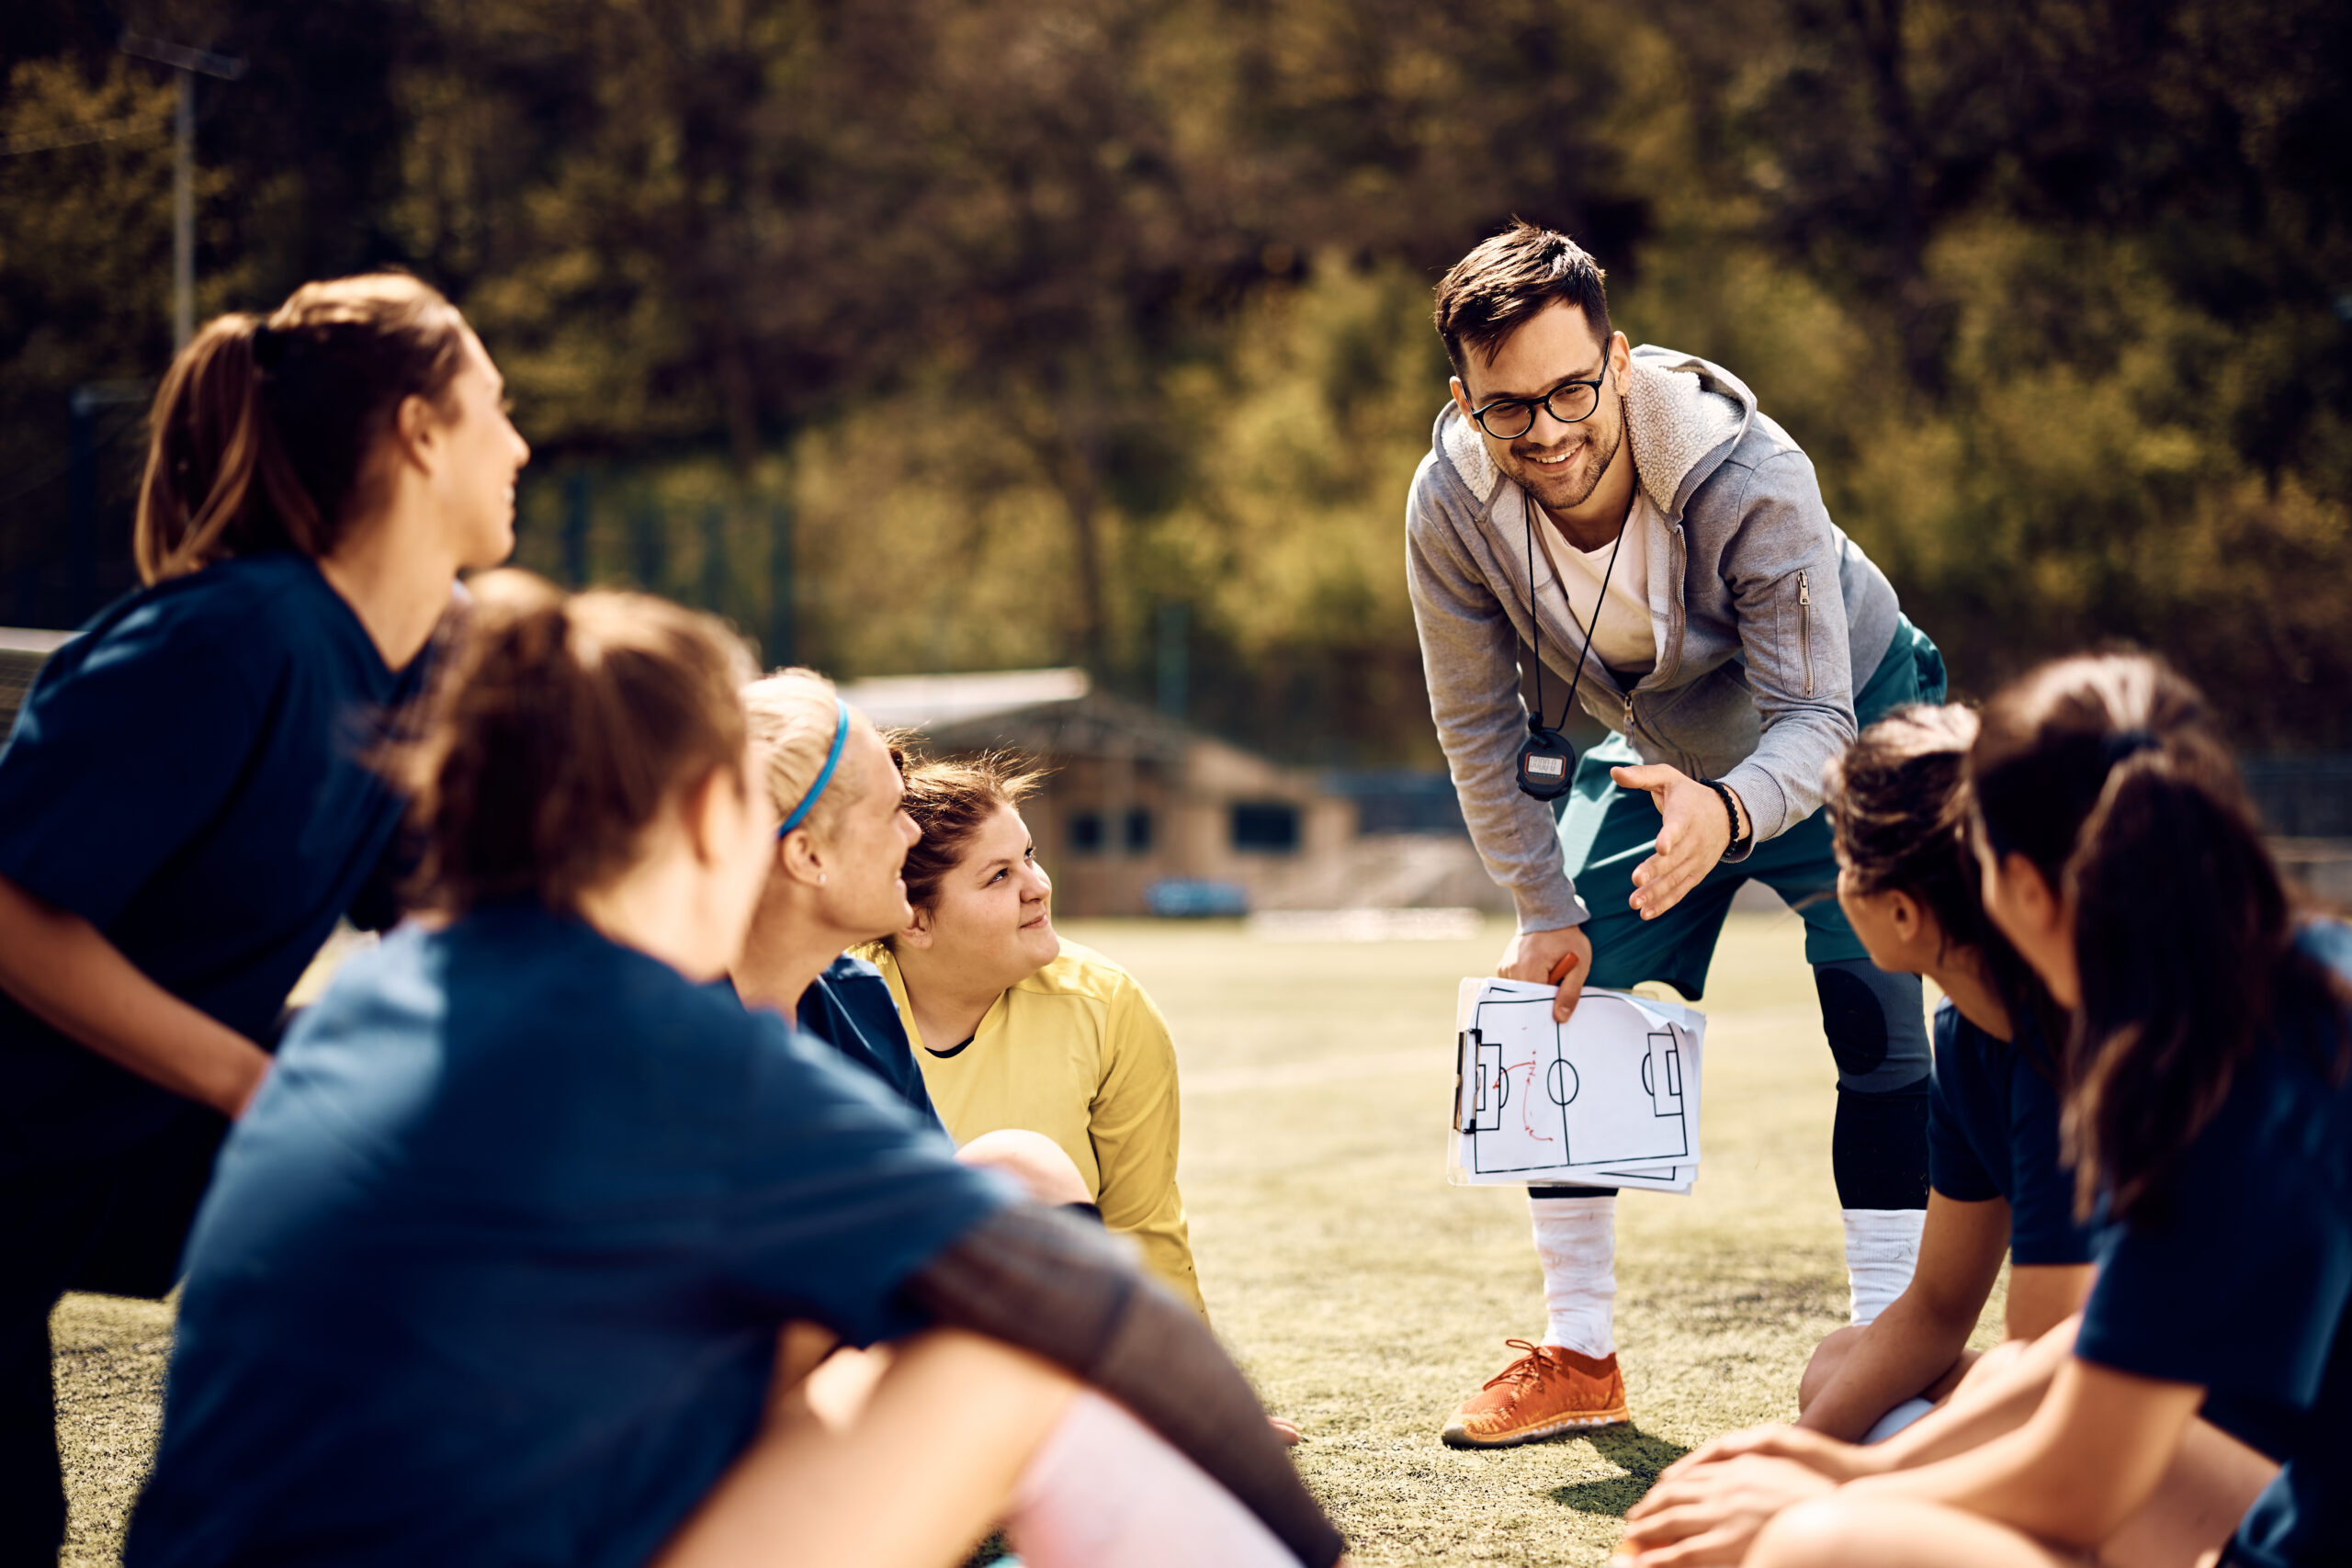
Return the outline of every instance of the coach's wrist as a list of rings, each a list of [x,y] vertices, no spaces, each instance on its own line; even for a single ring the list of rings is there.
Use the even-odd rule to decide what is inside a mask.
[[[1555,879],[1550,886],[1532,890],[1513,890],[1514,935],[1524,937],[1582,925],[1589,922],[1592,913],[1583,898],[1562,879]]]
[[[1720,779],[1702,781],[1723,807],[1727,836],[1721,858],[1736,861],[1744,857],[1754,846],[1753,821],[1736,788]]]
[[[1511,938],[1497,971],[1498,977],[1544,982],[1562,953],[1572,951],[1589,952],[1589,939],[1581,923],[1543,930],[1519,931]]]

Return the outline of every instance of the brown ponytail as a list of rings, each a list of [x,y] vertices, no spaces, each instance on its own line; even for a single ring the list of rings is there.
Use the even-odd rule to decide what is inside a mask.
[[[314,558],[329,554],[374,498],[373,459],[405,399],[416,395],[442,406],[465,354],[463,318],[438,292],[413,277],[387,273],[305,285],[266,319],[239,312],[209,321],[175,359],[157,395],[134,533],[134,553],[142,580],[152,584],[228,557],[288,547]]]
[[[2153,658],[2114,655],[2064,660],[2030,674],[1988,703],[1968,762],[1979,828],[1995,854],[2024,853],[2055,891],[2075,900],[2074,938],[2082,994],[2065,1058],[2064,1141],[2077,1169],[2079,1211],[2103,1192],[2120,1219],[2159,1199],[2178,1158],[2226,1100],[2236,1069],[2284,1028],[2321,1043],[2324,1066],[2340,1077],[2346,1063],[2348,997],[2329,972],[2294,949],[2294,913],[2235,767],[2200,693]]]
[[[756,673],[747,648],[717,619],[648,595],[601,591],[568,595],[527,572],[503,570],[473,580],[469,618],[436,685],[418,739],[393,761],[411,795],[425,855],[412,896],[420,906],[452,917],[491,901],[530,897],[560,911],[626,870],[640,852],[645,829],[677,794],[722,771],[741,788],[748,725],[738,690]]]

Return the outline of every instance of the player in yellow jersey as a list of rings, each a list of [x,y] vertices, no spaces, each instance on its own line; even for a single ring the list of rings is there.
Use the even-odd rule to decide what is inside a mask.
[[[1105,956],[1060,938],[1050,919],[1051,886],[1017,807],[1037,780],[1003,759],[906,761],[904,807],[922,831],[902,872],[914,917],[907,927],[866,953],[880,968],[895,998],[936,1111],[959,1145],[998,1129],[1025,1128],[1049,1136],[1075,1163],[1110,1230],[1134,1237],[1152,1272],[1204,1314],[1176,1178],[1180,1121],[1174,1046],[1165,1020],[1135,978]]]

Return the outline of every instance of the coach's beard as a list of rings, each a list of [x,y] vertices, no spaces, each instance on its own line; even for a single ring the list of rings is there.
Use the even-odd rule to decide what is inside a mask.
[[[1573,457],[1566,462],[1549,468],[1538,462],[1533,452],[1512,448],[1510,456],[1516,471],[1512,476],[1542,506],[1554,513],[1570,511],[1583,504],[1592,495],[1623,446],[1625,424],[1622,397],[1610,446],[1597,459],[1579,465]],[[1594,443],[1589,438],[1569,448],[1570,453],[1592,451]]]

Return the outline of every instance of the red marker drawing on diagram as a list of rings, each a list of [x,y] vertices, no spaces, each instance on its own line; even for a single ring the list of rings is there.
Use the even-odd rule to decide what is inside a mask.
[[[1529,1118],[1537,1102],[1532,1091],[1534,1076],[1538,1063],[1533,1057],[1524,1062],[1509,1065],[1505,1069],[1506,1076],[1524,1070],[1527,1092],[1521,1097],[1522,1126],[1530,1138],[1537,1142],[1554,1144],[1559,1140],[1537,1130]],[[1578,955],[1571,952],[1563,954],[1547,976],[1546,983],[1557,987],[1578,963]]]
[[[1538,1063],[1534,1057],[1521,1062],[1506,1064],[1502,1069],[1504,1081],[1515,1074],[1524,1073],[1526,1090],[1518,1098],[1521,1108],[1522,1128],[1532,1140],[1547,1144],[1557,1143],[1556,1139],[1537,1130],[1528,1117],[1537,1102],[1532,1093],[1533,1079]]]

